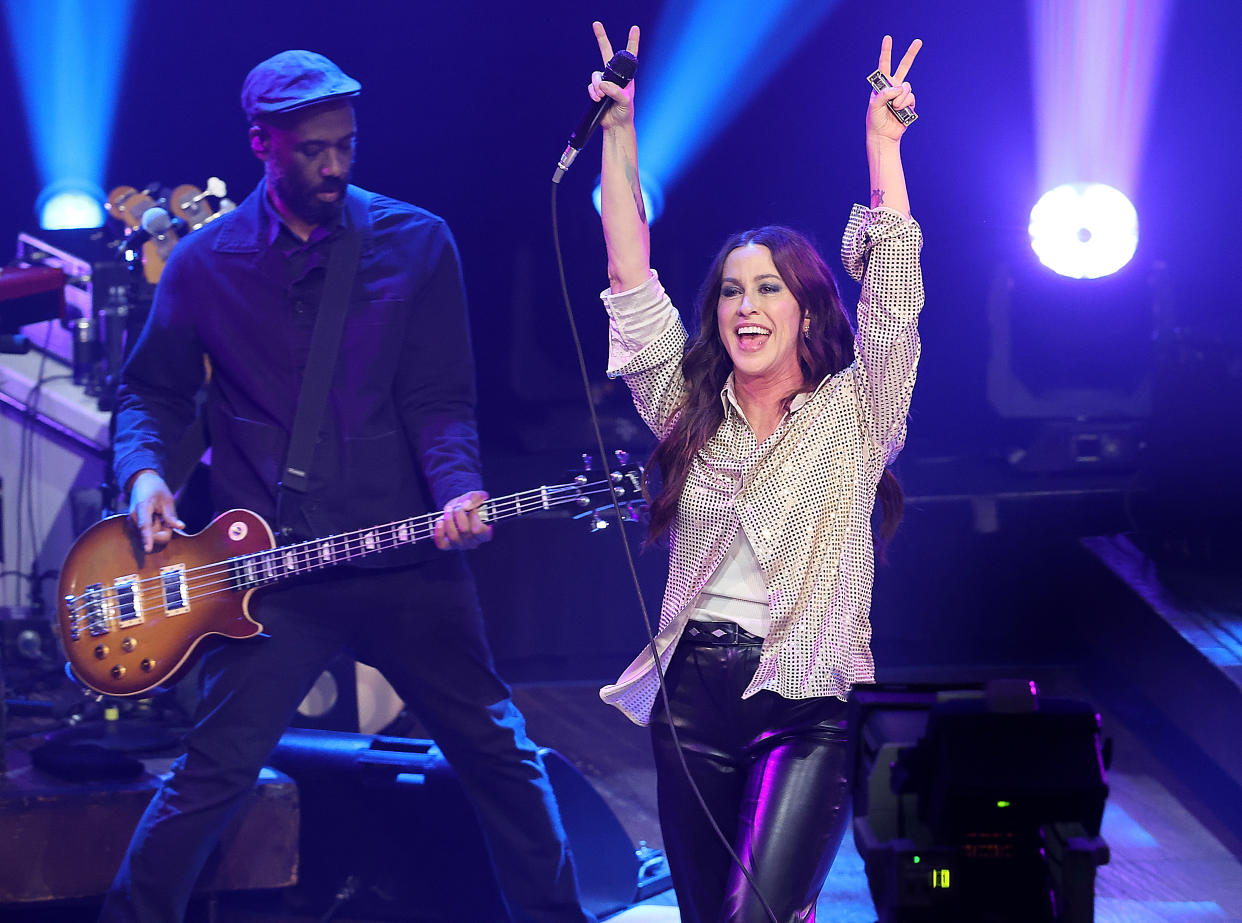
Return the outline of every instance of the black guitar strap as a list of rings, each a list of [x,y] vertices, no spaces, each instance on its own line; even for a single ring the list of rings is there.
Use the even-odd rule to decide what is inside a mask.
[[[306,493],[317,432],[323,417],[339,351],[352,285],[360,255],[363,231],[366,223],[366,209],[347,195],[346,208],[342,216],[344,225],[343,234],[332,249],[327,265],[324,286],[291,432],[288,452],[277,494],[277,526],[283,531],[282,501],[287,491]]]

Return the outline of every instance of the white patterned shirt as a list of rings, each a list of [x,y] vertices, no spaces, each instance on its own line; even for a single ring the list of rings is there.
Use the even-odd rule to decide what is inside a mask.
[[[722,393],[725,415],[720,427],[693,459],[669,534],[670,561],[656,644],[663,670],[672,656],[694,600],[728,552],[740,527],[751,544],[766,581],[770,621],[757,670],[742,698],[767,688],[789,699],[826,696],[845,699],[854,683],[874,681],[869,614],[874,571],[871,519],[878,481],[903,445],[920,348],[916,323],[924,300],[919,254],[923,240],[918,223],[893,210],[855,205],[842,240],[842,260],[851,277],[862,281],[853,364],[821,381],[812,393],[798,395],[772,435],[760,445],[736,406]],[[680,365],[688,335],[654,271],[647,282],[626,292],[600,295],[610,317],[609,377],[624,377],[640,415],[658,438],[668,433],[685,387]],[[639,724],[647,724],[659,689],[651,649],[647,645],[613,685],[602,688],[600,696]]]

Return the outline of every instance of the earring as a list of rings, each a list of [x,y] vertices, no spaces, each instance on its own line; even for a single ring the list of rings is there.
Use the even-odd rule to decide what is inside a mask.
[[[810,329],[810,319],[807,315],[804,319],[802,326],[802,335],[804,339],[809,339]]]

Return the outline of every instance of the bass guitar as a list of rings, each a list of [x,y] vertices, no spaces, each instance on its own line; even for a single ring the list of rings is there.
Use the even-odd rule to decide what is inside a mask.
[[[82,684],[99,693],[116,697],[136,697],[172,684],[192,666],[201,642],[212,634],[241,640],[259,635],[264,627],[250,616],[249,603],[255,591],[283,580],[432,538],[440,511],[366,528],[278,547],[270,526],[251,510],[234,509],[220,515],[198,534],[175,532],[169,544],[150,554],[144,552],[139,534],[128,515],[115,515],[93,525],[72,545],[61,570],[57,615],[59,634],[72,673]],[[541,487],[487,500],[478,510],[488,523],[572,504],[588,511],[598,503],[590,498],[611,495],[632,510],[641,499],[642,468],[630,463],[607,473],[579,472],[567,483]],[[593,527],[600,527],[599,513],[612,505],[591,512]]]

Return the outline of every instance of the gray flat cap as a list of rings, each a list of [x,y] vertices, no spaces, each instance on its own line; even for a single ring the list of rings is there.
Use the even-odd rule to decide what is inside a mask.
[[[256,65],[249,73],[244,81],[241,96],[242,107],[248,119],[252,121],[266,114],[287,112],[335,99],[358,96],[362,84],[347,75],[333,62],[323,55],[304,50],[288,50],[279,53]]]

